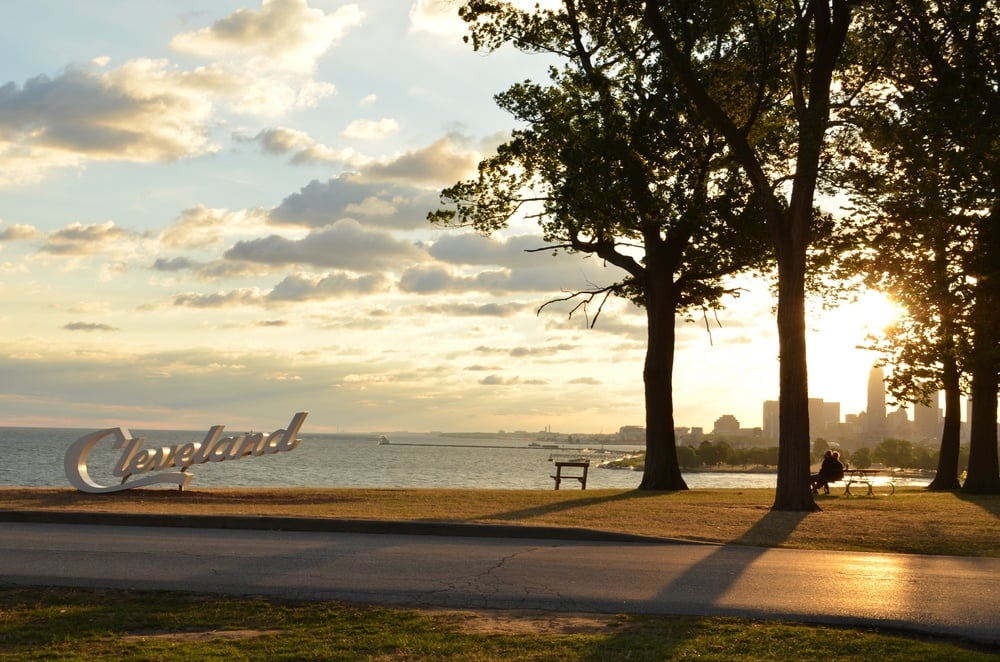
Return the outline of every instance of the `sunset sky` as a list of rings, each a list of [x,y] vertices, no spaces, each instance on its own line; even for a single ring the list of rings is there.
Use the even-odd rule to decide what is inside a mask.
[[[542,251],[538,228],[524,221],[494,238],[429,226],[425,214],[438,206],[439,189],[468,176],[514,125],[491,98],[516,80],[544,78],[545,60],[511,51],[483,55],[464,45],[455,3],[442,0],[276,0],[252,1],[35,0],[5,5],[0,41],[0,425],[203,429],[218,423],[231,428],[275,429],[298,411],[311,412],[303,431],[540,430],[606,432],[643,423],[642,366],[645,348],[645,313],[619,301],[605,308],[594,330],[583,313],[569,319],[565,305],[536,313],[539,305],[568,291],[611,282],[621,274],[595,260]],[[711,428],[716,417],[733,413],[745,427],[761,426],[761,402],[777,397],[777,345],[767,285],[750,282],[746,294],[705,325],[680,323],[676,378],[676,425]],[[809,318],[811,396],[842,402],[842,414],[863,410],[870,354],[854,348],[885,316],[877,303]]]

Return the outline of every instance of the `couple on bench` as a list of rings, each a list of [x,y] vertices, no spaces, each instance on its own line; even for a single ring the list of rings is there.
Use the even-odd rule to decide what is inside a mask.
[[[811,486],[813,494],[817,494],[820,488],[824,489],[824,494],[829,494],[829,482],[838,481],[844,479],[844,466],[840,461],[840,456],[839,451],[826,450],[825,455],[818,474],[811,475]]]

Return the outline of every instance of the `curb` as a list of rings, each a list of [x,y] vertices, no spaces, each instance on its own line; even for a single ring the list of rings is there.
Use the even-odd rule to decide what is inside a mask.
[[[182,515],[163,515],[25,510],[0,510],[0,521],[22,523],[68,524],[92,525],[263,530],[280,531],[437,536],[569,540],[575,541],[659,544],[683,542],[672,539],[571,527],[527,526],[492,524],[477,524],[398,520],[335,519],[278,516]]]

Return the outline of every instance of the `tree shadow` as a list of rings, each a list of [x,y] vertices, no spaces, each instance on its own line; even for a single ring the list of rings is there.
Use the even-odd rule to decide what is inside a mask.
[[[540,505],[521,509],[495,513],[487,516],[473,518],[468,521],[491,520],[517,520],[526,519],[569,511],[590,506],[614,502],[676,494],[676,492],[669,492],[642,490],[633,490],[608,495],[590,496]]]
[[[951,491],[957,498],[980,507],[991,514],[1000,520],[1000,494],[986,494],[970,493],[959,489]]]
[[[731,611],[720,605],[722,600],[753,563],[766,552],[787,540],[803,520],[812,513],[798,512],[768,511],[758,522],[731,543],[720,546],[661,589],[659,598],[665,598],[668,605],[670,596],[697,594],[707,608],[705,613],[677,617],[666,624],[658,620],[659,628],[667,627],[664,639],[657,647],[655,655],[668,659],[671,653],[686,641],[698,637],[702,617],[713,615],[725,615]],[[591,661],[611,659],[622,650],[622,641],[635,639],[633,634],[624,632],[609,639],[580,659]],[[730,615],[743,616],[739,612],[733,611]]]

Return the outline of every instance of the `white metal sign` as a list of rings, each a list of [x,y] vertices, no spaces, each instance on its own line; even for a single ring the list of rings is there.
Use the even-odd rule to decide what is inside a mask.
[[[300,412],[295,414],[288,427],[269,433],[252,433],[222,438],[223,425],[213,426],[201,442],[192,442],[156,448],[143,448],[144,438],[133,438],[128,430],[122,427],[108,428],[85,435],[73,443],[67,451],[64,462],[65,472],[70,483],[79,490],[90,493],[107,493],[159,484],[176,484],[180,490],[187,486],[193,478],[193,474],[186,472],[189,467],[196,464],[238,460],[251,456],[260,456],[294,450],[302,441],[296,437],[309,412]],[[116,438],[114,447],[123,451],[113,470],[113,475],[123,477],[119,485],[102,486],[94,482],[88,473],[87,460],[92,449],[99,441],[110,435]]]

